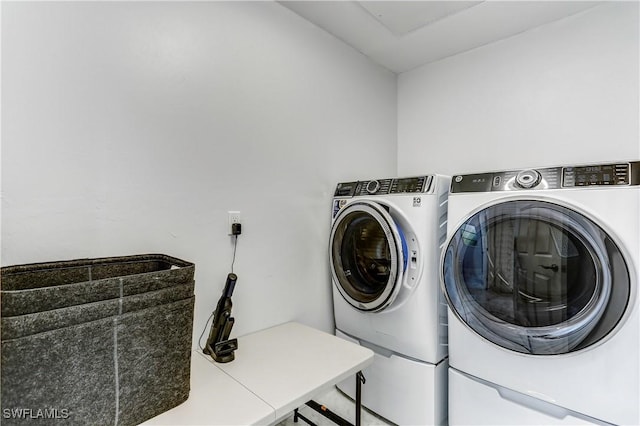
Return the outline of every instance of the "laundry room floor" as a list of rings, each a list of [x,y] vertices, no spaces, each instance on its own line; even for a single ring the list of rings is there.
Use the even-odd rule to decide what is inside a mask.
[[[355,403],[336,388],[332,388],[331,390],[312,399],[322,405],[325,405],[328,409],[341,416],[350,422],[355,423]],[[298,409],[300,413],[315,423],[320,426],[329,426],[335,424],[311,408],[306,405]],[[373,426],[391,426],[393,423],[388,422],[363,408],[361,420],[362,425]],[[303,426],[307,424],[302,419],[295,423],[293,417],[293,412],[289,416],[275,426]]]

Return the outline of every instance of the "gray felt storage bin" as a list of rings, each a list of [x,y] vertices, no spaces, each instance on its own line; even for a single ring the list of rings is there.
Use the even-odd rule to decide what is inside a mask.
[[[194,264],[162,255],[144,255],[124,257],[17,266],[2,268],[2,297],[1,400],[3,425],[41,424],[78,425],[136,425],[185,401],[189,394],[191,343],[194,301],[193,288]],[[39,305],[54,308],[18,315],[5,315],[5,306],[12,312],[25,312],[4,304],[6,277],[10,277],[10,293],[23,292],[17,299],[21,305],[33,290],[39,303],[46,299],[40,291],[78,284],[86,290],[86,282],[75,281],[67,285],[53,276],[56,270],[67,276],[70,269],[87,268],[108,271],[108,276],[90,280],[89,303],[76,304],[84,296],[82,291],[73,292],[73,303],[68,303],[57,290],[49,293],[56,303]],[[111,297],[111,280],[118,282],[118,295]],[[28,284],[29,271],[33,272],[38,285]],[[95,295],[103,283],[108,295]],[[122,277],[118,276],[117,266],[122,265]]]
[[[12,316],[21,315],[127,296],[187,283],[193,280],[194,264],[172,257],[159,254],[142,255],[65,261],[12,266],[2,268],[2,290],[1,309],[2,315]]]

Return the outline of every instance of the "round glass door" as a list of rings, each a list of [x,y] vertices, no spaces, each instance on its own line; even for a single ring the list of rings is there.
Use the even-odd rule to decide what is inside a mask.
[[[399,290],[406,261],[406,243],[402,234],[387,211],[381,206],[374,203],[358,202],[346,206],[338,215],[332,228],[330,239],[330,263],[334,283],[345,300],[357,309],[365,311],[375,311],[383,309],[395,299]]]
[[[598,226],[585,216],[557,204],[534,200],[519,200],[496,204],[478,212],[465,221],[450,238],[444,257],[442,274],[446,297],[452,310],[465,324],[482,337],[504,348],[523,353],[539,355],[561,354],[579,350],[599,341],[611,332],[622,316],[628,303],[630,288],[629,272],[621,252],[613,240]]]

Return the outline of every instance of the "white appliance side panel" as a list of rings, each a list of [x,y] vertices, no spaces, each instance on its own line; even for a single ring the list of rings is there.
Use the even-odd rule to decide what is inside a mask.
[[[392,355],[388,358],[375,352],[373,364],[363,370],[366,382],[362,387],[362,403],[364,407],[396,424],[407,425],[445,425],[447,421],[447,371],[448,365],[446,360],[437,365],[423,363]],[[350,378],[336,385],[339,389],[353,399],[355,399],[355,379]],[[336,329],[336,336],[354,343],[360,343]]]
[[[449,425],[576,425],[603,424],[595,422],[590,422],[587,418],[576,417],[574,413],[556,406],[541,401],[537,402],[532,397],[524,397],[522,401],[517,402],[517,397],[515,392],[502,389],[503,396],[498,387],[491,387],[477,381],[449,367]],[[531,406],[539,405],[540,411]]]

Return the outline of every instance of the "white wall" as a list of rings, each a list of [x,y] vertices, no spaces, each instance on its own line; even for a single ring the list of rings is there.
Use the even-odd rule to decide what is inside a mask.
[[[606,3],[581,13],[489,45],[427,65],[398,76],[398,173],[402,175],[429,172],[448,174],[540,166],[640,159],[639,104],[639,15],[637,2]]]
[[[232,260],[232,240],[227,234],[227,210],[241,210],[244,233],[239,238],[235,270],[239,277],[234,296],[235,336],[288,320],[296,320],[329,331],[333,325],[327,254],[331,194],[337,181],[394,174],[396,165],[396,77],[274,2],[166,2],[2,3],[2,266],[42,261],[160,252],[196,262],[196,307],[195,336],[199,335],[220,294]]]

